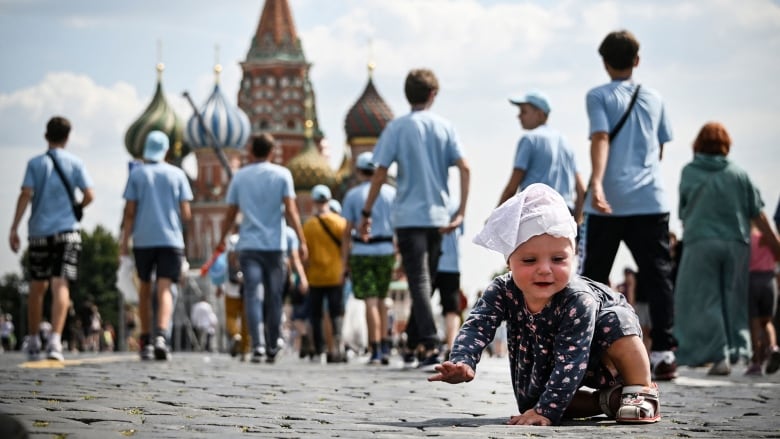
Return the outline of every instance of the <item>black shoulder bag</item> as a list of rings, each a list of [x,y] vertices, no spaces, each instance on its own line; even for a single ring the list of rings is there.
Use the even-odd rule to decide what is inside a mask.
[[[609,132],[608,136],[610,143],[622,128],[626,121],[636,102],[641,85],[640,83],[636,88],[633,94],[629,105],[627,109],[613,129]]]
[[[78,222],[82,220],[83,214],[83,206],[79,203],[76,202],[71,185],[65,176],[53,154],[52,154],[50,150],[46,153],[51,159],[53,163],[54,167],[62,182],[70,199],[74,215]]]
[[[341,248],[341,241],[328,227],[323,219],[318,215],[316,217],[325,231],[338,247]]]

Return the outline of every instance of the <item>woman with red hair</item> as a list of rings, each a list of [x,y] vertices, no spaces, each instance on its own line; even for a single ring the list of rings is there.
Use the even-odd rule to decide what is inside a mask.
[[[727,158],[732,141],[724,126],[717,122],[709,122],[703,126],[693,144],[694,159],[683,168],[679,189],[679,215],[684,227],[684,247],[678,273],[675,294],[675,333],[679,343],[677,354],[678,363],[693,366],[712,364],[709,375],[728,375],[736,361],[750,357],[750,340],[748,320],[748,290],[751,220],[764,233],[776,258],[780,258],[780,242],[762,210],[764,204],[758,190],[752,183],[747,173]]]

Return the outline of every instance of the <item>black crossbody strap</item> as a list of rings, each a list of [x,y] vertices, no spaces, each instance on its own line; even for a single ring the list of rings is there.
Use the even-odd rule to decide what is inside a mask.
[[[54,167],[62,182],[66,189],[68,195],[73,206],[76,203],[72,188],[69,182],[66,178],[57,161],[51,151],[50,149],[47,154],[51,159],[53,163]]]
[[[626,121],[636,102],[641,85],[640,83],[636,88],[633,94],[629,105],[627,109],[613,129],[609,132],[609,140],[612,141],[615,136],[619,133]]]
[[[321,225],[326,232],[339,248],[341,247],[341,240],[337,237],[335,235],[328,227],[323,219],[318,215],[316,217],[319,221]]]

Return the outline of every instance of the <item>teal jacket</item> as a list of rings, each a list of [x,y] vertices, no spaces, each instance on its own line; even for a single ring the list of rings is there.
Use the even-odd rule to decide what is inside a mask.
[[[702,240],[714,240],[736,241],[750,245],[750,220],[758,216],[764,205],[758,190],[752,183],[747,173],[724,156],[696,153],[693,160],[683,168],[679,188],[679,217],[684,227],[684,240],[687,245]]]

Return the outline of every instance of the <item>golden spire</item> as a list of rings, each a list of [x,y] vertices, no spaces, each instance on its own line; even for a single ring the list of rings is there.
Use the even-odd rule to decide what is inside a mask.
[[[157,62],[156,66],[158,83],[162,80],[162,74],[164,70],[165,67],[162,61],[162,43],[160,39],[158,39],[157,42]]]
[[[219,52],[220,48],[218,44],[215,44],[215,64],[214,68],[215,78],[215,82],[217,85],[220,81],[220,74],[223,68],[219,62]]]

